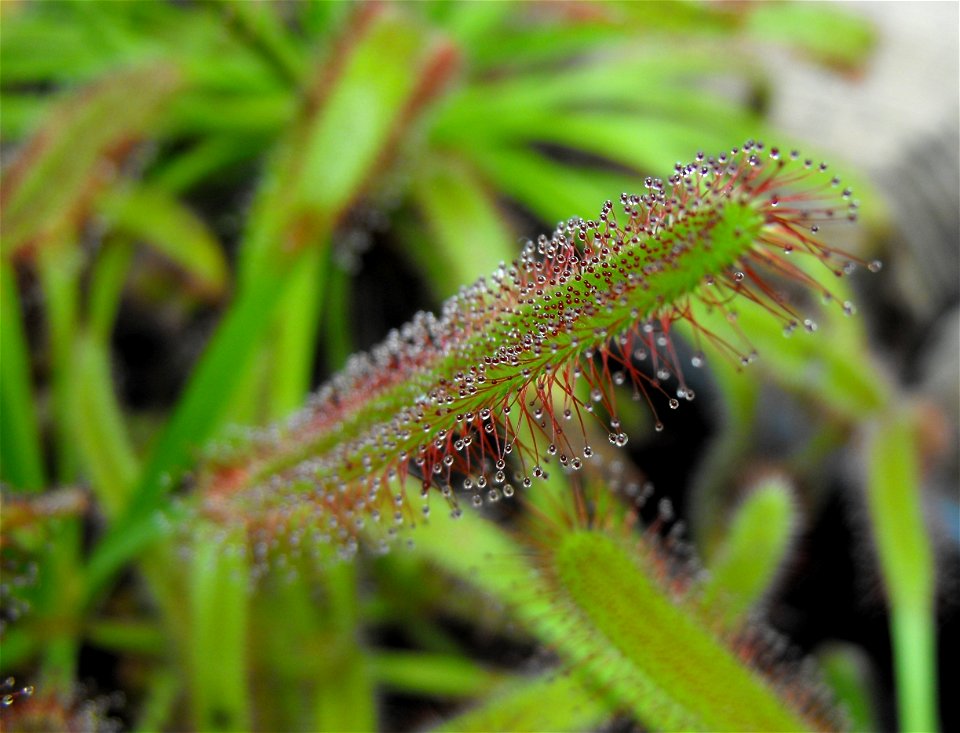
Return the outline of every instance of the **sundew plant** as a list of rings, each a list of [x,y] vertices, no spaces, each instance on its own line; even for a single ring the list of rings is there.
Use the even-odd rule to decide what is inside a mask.
[[[765,122],[766,100],[778,91],[759,54],[772,45],[840,74],[859,74],[874,42],[868,25],[830,4],[560,3],[304,3],[5,3],[0,10],[0,134],[3,142],[0,400],[1,718],[4,730],[448,730],[937,730],[951,712],[938,702],[936,555],[923,515],[930,405],[915,403],[878,365],[860,296],[884,276],[874,237],[888,222],[871,185]],[[813,617],[832,591],[809,557],[854,557],[881,641],[873,646]],[[817,552],[816,531],[836,515],[855,530]],[[764,433],[783,415],[778,448]]]

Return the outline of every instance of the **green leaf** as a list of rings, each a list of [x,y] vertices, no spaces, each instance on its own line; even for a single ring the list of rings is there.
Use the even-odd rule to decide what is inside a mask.
[[[750,609],[756,606],[769,590],[786,557],[796,526],[794,501],[789,484],[783,478],[771,477],[752,488],[735,514],[724,543],[713,558],[708,568],[710,575],[701,592],[700,603],[712,617],[718,619],[722,625],[732,629],[743,623]]]
[[[803,730],[812,727],[775,695],[771,687],[706,630],[697,619],[663,591],[650,577],[641,554],[631,553],[606,534],[587,531],[566,532],[550,553],[557,590],[563,594],[575,616],[577,642],[594,649],[607,663],[629,671],[633,691],[620,690],[639,718],[656,728],[696,730]]]
[[[922,489],[915,421],[909,412],[889,410],[871,426],[868,453],[866,497],[874,543],[889,603],[900,729],[910,731],[934,731],[938,729],[936,694],[937,677],[934,606],[935,571],[933,550],[923,517]]]
[[[509,731],[537,733],[541,731],[575,731],[594,730],[612,715],[598,693],[586,690],[575,675],[553,672],[529,679],[511,679],[477,705],[431,729],[437,733],[443,732],[456,733],[498,731]]]
[[[184,205],[163,190],[142,185],[136,185],[120,189],[113,189],[99,196],[96,204],[98,212],[114,230],[146,244],[182,268],[196,289],[209,297],[217,297],[225,291],[228,277],[226,260],[219,242],[201,219]]]
[[[820,63],[845,71],[859,71],[864,67],[876,43],[876,34],[870,23],[864,18],[846,8],[834,4],[799,2],[758,3],[747,16],[747,29],[750,34],[763,41],[794,46]]]
[[[30,353],[24,330],[14,269],[8,262],[0,262],[0,349],[3,355],[0,359],[0,457],[0,477],[13,488],[35,491],[44,487],[45,482],[41,444],[30,370]]]
[[[122,412],[114,393],[108,352],[102,342],[82,333],[77,336],[72,350],[74,361],[73,386],[71,390],[70,431],[75,437],[81,462],[85,467],[97,496],[109,517],[115,517],[122,511],[129,499],[131,489],[140,470],[129,440]]]
[[[133,254],[133,246],[123,238],[111,238],[100,248],[93,265],[87,307],[87,328],[92,338],[105,345],[109,343]]]
[[[850,731],[873,731],[881,729],[874,709],[877,696],[872,683],[871,662],[865,651],[857,646],[835,642],[818,651],[817,655],[824,677],[825,683],[829,685],[851,720]]]
[[[194,543],[190,583],[190,639],[189,643],[190,685],[194,724],[198,730],[211,731],[249,730],[251,722],[249,706],[247,650],[249,588],[250,580],[242,538],[224,536],[218,527],[200,526]]]
[[[485,187],[469,166],[453,159],[436,156],[421,162],[413,189],[414,199],[434,237],[429,240],[421,236],[408,238],[407,249],[429,279],[438,298],[450,297],[461,286],[473,282],[479,273],[493,272],[500,262],[511,262],[519,249],[496,204],[493,193]]]
[[[449,697],[465,697],[487,694],[500,683],[504,675],[485,668],[470,660],[460,656],[419,652],[391,651],[377,651],[370,659],[371,673],[377,683],[405,693]]]
[[[315,702],[313,730],[367,731],[377,729],[374,681],[367,657],[360,642],[357,567],[351,564],[342,563],[328,567],[324,575],[324,586],[329,603],[325,610],[324,628],[331,634],[331,643],[328,647],[320,684],[317,689]]]
[[[20,150],[16,159],[5,173],[1,190],[4,204],[3,219],[2,255],[6,258],[28,246],[38,246],[62,236],[82,221],[90,205],[93,194],[107,182],[111,173],[109,169],[120,160],[133,141],[142,136],[163,111],[163,105],[177,90],[179,83],[177,71],[168,65],[156,65],[135,70],[116,73],[99,82],[77,90],[49,109],[41,128]]]

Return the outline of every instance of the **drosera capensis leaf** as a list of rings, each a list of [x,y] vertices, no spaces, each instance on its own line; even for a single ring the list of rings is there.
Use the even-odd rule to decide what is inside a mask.
[[[39,423],[32,395],[28,344],[18,297],[18,287],[14,268],[8,263],[0,261],[0,343],[3,355],[0,361],[0,444],[2,451],[0,462],[0,478],[9,486],[22,490],[35,491],[41,489],[45,482]]]
[[[248,658],[249,574],[248,561],[237,542],[222,533],[219,527],[207,525],[198,528],[192,559],[189,588],[190,630],[193,636],[189,641],[189,665],[194,722],[198,730],[240,730],[250,728],[250,697],[247,691]]]
[[[634,492],[631,483],[586,481],[558,498],[573,498],[573,504],[551,517],[534,511],[530,526],[513,534],[467,510],[457,522],[443,514],[404,536],[414,539],[414,554],[491,594],[507,607],[507,617],[560,657],[561,669],[572,668],[595,707],[626,712],[652,730],[831,730],[843,723],[807,670],[781,663],[766,627],[754,625],[747,633],[727,633],[699,603],[695,562],[676,545],[669,501],[657,501],[657,518],[638,533],[639,511],[650,497],[645,491]],[[542,491],[547,486],[538,483],[529,494]]]
[[[95,193],[116,175],[115,167],[163,113],[164,105],[182,84],[177,69],[169,64],[155,64],[112,75],[108,78],[78,89],[47,110],[42,126],[19,150],[16,158],[5,172],[0,194],[3,212],[2,256],[7,258],[27,248],[39,246],[67,235],[87,214]]]
[[[936,694],[936,678],[935,574],[934,551],[923,518],[922,481],[919,458],[916,414],[902,408],[890,408],[869,428],[866,497],[875,548],[888,601],[897,688],[899,725],[902,731],[935,731],[939,729]]]
[[[493,692],[480,703],[430,729],[434,733],[458,733],[492,731],[578,731],[594,729],[613,715],[598,694],[587,690],[577,679],[575,675],[558,673],[553,671],[528,679],[512,679]]]
[[[678,603],[666,595],[651,578],[639,559],[606,533],[579,530],[562,536],[551,557],[558,589],[576,612],[583,638],[596,637],[591,641],[598,647],[610,645],[612,656],[634,668],[637,683],[635,709],[642,719],[653,699],[658,701],[659,714],[668,727],[689,730],[741,730],[776,731],[822,729],[823,721],[809,722],[781,700],[761,677],[713,636]]]
[[[221,296],[227,288],[227,262],[221,246],[214,235],[192,211],[161,189],[139,185],[113,189],[100,196],[96,204],[99,213],[116,230],[144,242],[182,268],[196,290],[210,298]]]
[[[550,456],[576,470],[594,451],[584,442],[586,420],[602,419],[615,446],[629,440],[618,416],[615,387],[630,382],[634,398],[650,403],[658,430],[657,403],[674,408],[693,397],[671,341],[671,327],[680,320],[690,322],[696,339],[708,339],[746,367],[753,357],[735,342],[744,336],[701,328],[691,314],[692,301],[725,314],[734,300],[752,301],[791,328],[800,318],[777,288],[785,280],[809,287],[812,279],[793,262],[804,252],[842,273],[857,259],[834,250],[817,236],[823,221],[856,217],[856,203],[825,165],[751,141],[725,154],[678,165],[669,181],[647,178],[645,195],[622,195],[618,206],[606,201],[597,220],[570,219],[552,235],[527,244],[518,259],[445,302],[440,316],[422,313],[367,355],[357,355],[288,422],[254,434],[241,451],[216,455],[202,470],[198,480],[207,514],[274,534],[305,524],[319,526],[321,535],[349,554],[366,524],[412,522],[416,513],[403,485],[407,474],[420,477],[424,498],[436,487],[458,513],[453,486],[455,480],[481,500],[496,500],[544,475],[541,463]]]
[[[375,177],[376,169],[391,157],[398,136],[444,80],[444,70],[454,61],[442,40],[424,45],[421,31],[398,17],[393,9],[362,6],[355,21],[345,33],[343,54],[330,63],[315,67],[315,84],[304,103],[301,116],[275,155],[253,207],[252,220],[242,243],[236,295],[195,368],[176,408],[148,456],[127,512],[112,526],[90,558],[88,597],[92,600],[132,552],[158,535],[153,516],[168,489],[194,461],[200,448],[219,434],[238,389],[249,385],[248,370],[300,266],[313,255],[309,249],[326,245],[332,227]],[[303,364],[289,365],[300,355],[310,355],[304,344],[314,326],[313,319],[299,317],[303,323],[286,343],[292,345],[291,359],[284,359],[284,376],[304,374]],[[354,131],[351,146],[342,146],[341,132],[352,111],[364,118],[365,129]],[[399,69],[386,76],[379,73],[398,64],[421,71],[417,80],[404,78],[403,85],[389,84]],[[365,92],[359,100],[345,88],[362,81]],[[375,103],[377,121],[371,122],[371,108],[360,103]]]
[[[723,543],[708,568],[710,575],[701,592],[699,602],[724,628],[736,628],[770,588],[785,559],[796,528],[796,511],[789,483],[782,477],[770,476],[752,488],[735,513]]]

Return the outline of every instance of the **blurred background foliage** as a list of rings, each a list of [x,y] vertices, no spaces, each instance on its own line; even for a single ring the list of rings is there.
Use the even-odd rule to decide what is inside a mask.
[[[484,706],[529,729],[632,725],[622,703],[595,694],[568,710],[584,689],[538,676],[556,664],[555,650],[512,619],[510,593],[480,569],[485,529],[437,519],[411,534],[415,549],[333,566],[280,557],[248,566],[223,530],[189,517],[190,471],[238,425],[261,425],[286,416],[353,353],[517,254],[521,242],[572,216],[592,217],[603,202],[703,150],[715,154],[752,137],[817,154],[815,141],[792,140],[767,122],[777,84],[763,61],[770,47],[852,79],[864,74],[876,39],[872,27],[849,8],[817,3],[688,3],[4,2],[0,8],[0,137],[3,147],[1,434],[3,497],[2,672],[10,677],[3,710],[4,728],[356,730],[484,726]],[[746,377],[720,359],[692,382],[700,398],[655,436],[647,415],[635,415],[629,459],[674,503],[704,561],[743,581],[727,552],[731,513],[749,486],[772,471],[787,476],[798,510],[793,558],[763,582],[763,618],[797,644],[796,654],[817,653],[856,727],[894,729],[923,726],[936,720],[934,557],[922,518],[921,476],[956,464],[952,415],[930,402],[913,402],[873,355],[864,321],[823,313],[817,337],[789,339],[747,310],[743,327],[764,358]],[[880,248],[891,223],[883,200],[868,182],[843,169],[862,201],[861,253]],[[445,541],[477,556],[465,564],[443,556]],[[955,567],[956,536],[938,551]],[[892,609],[895,662],[889,648],[887,608]],[[942,623],[941,640],[956,637],[953,620]],[[468,704],[480,718],[454,718]],[[946,729],[957,714],[941,709]]]

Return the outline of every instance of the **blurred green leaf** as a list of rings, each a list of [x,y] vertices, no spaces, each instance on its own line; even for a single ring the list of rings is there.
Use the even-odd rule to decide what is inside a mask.
[[[551,672],[529,679],[513,679],[503,684],[475,706],[431,729],[437,732],[498,731],[535,732],[546,731],[573,731],[594,730],[612,715],[602,700],[600,693],[586,690],[572,673]]]
[[[139,185],[113,189],[100,196],[96,203],[97,210],[111,228],[138,241],[143,242],[182,268],[200,293],[209,297],[218,297],[226,291],[228,274],[226,260],[219,242],[203,221],[179,201],[160,189]]]
[[[130,490],[138,474],[139,466],[129,441],[129,435],[120,406],[113,390],[114,382],[109,361],[109,354],[103,342],[81,332],[76,337],[71,351],[74,362],[72,381],[70,412],[70,433],[76,437],[78,452],[100,503],[108,516],[115,517],[122,511],[130,497]]]
[[[933,548],[924,522],[922,489],[915,422],[908,410],[892,410],[882,415],[871,427],[868,451],[866,497],[874,543],[889,603],[895,668],[899,723],[901,729],[909,731],[934,731],[939,728],[936,695],[937,673],[934,608],[934,588],[935,578]]]
[[[789,484],[781,477],[771,477],[752,487],[733,517],[724,543],[716,553],[709,566],[709,576],[702,589],[699,601],[709,614],[727,628],[735,628],[746,620],[748,612],[770,591],[772,583],[784,563],[797,523],[793,496]]]
[[[862,70],[876,42],[876,36],[873,28],[861,15],[832,3],[786,2],[759,3],[747,16],[747,28],[750,34],[763,41],[793,46],[819,62],[838,69],[851,72]]]
[[[848,714],[851,723],[850,730],[857,731],[869,731],[880,730],[875,711],[875,695],[871,677],[870,660],[864,650],[851,644],[832,643],[817,653],[825,681],[829,685]]]
[[[160,115],[164,105],[180,84],[175,69],[169,65],[159,65],[116,74],[74,92],[47,111],[42,128],[19,151],[16,159],[5,173],[0,193],[3,205],[2,255],[6,257],[28,246],[37,247],[60,236],[83,220],[95,192],[115,175],[113,168],[136,141]]]
[[[390,651],[375,652],[370,661],[371,672],[377,683],[408,694],[423,694],[433,696],[463,697],[481,695],[491,691],[503,679],[504,675],[485,668],[470,660],[459,656],[400,651]]]
[[[511,262],[519,249],[491,190],[486,188],[469,166],[454,159],[434,157],[421,162],[413,189],[415,203],[419,206],[433,238],[429,240],[421,235],[407,239],[407,250],[428,277],[438,299],[449,297],[461,286],[473,282],[479,274],[493,272],[501,262]]]
[[[22,318],[15,272],[8,262],[0,262],[0,359],[0,457],[0,478],[14,488],[35,491],[44,487],[45,481],[38,418],[36,414],[30,364],[30,353]]]
[[[194,721],[197,729],[207,731],[250,730],[251,723],[248,687],[248,588],[250,581],[242,538],[222,536],[221,529],[214,527],[205,527],[198,530],[193,550],[189,603],[191,608],[189,652],[190,684]]]

